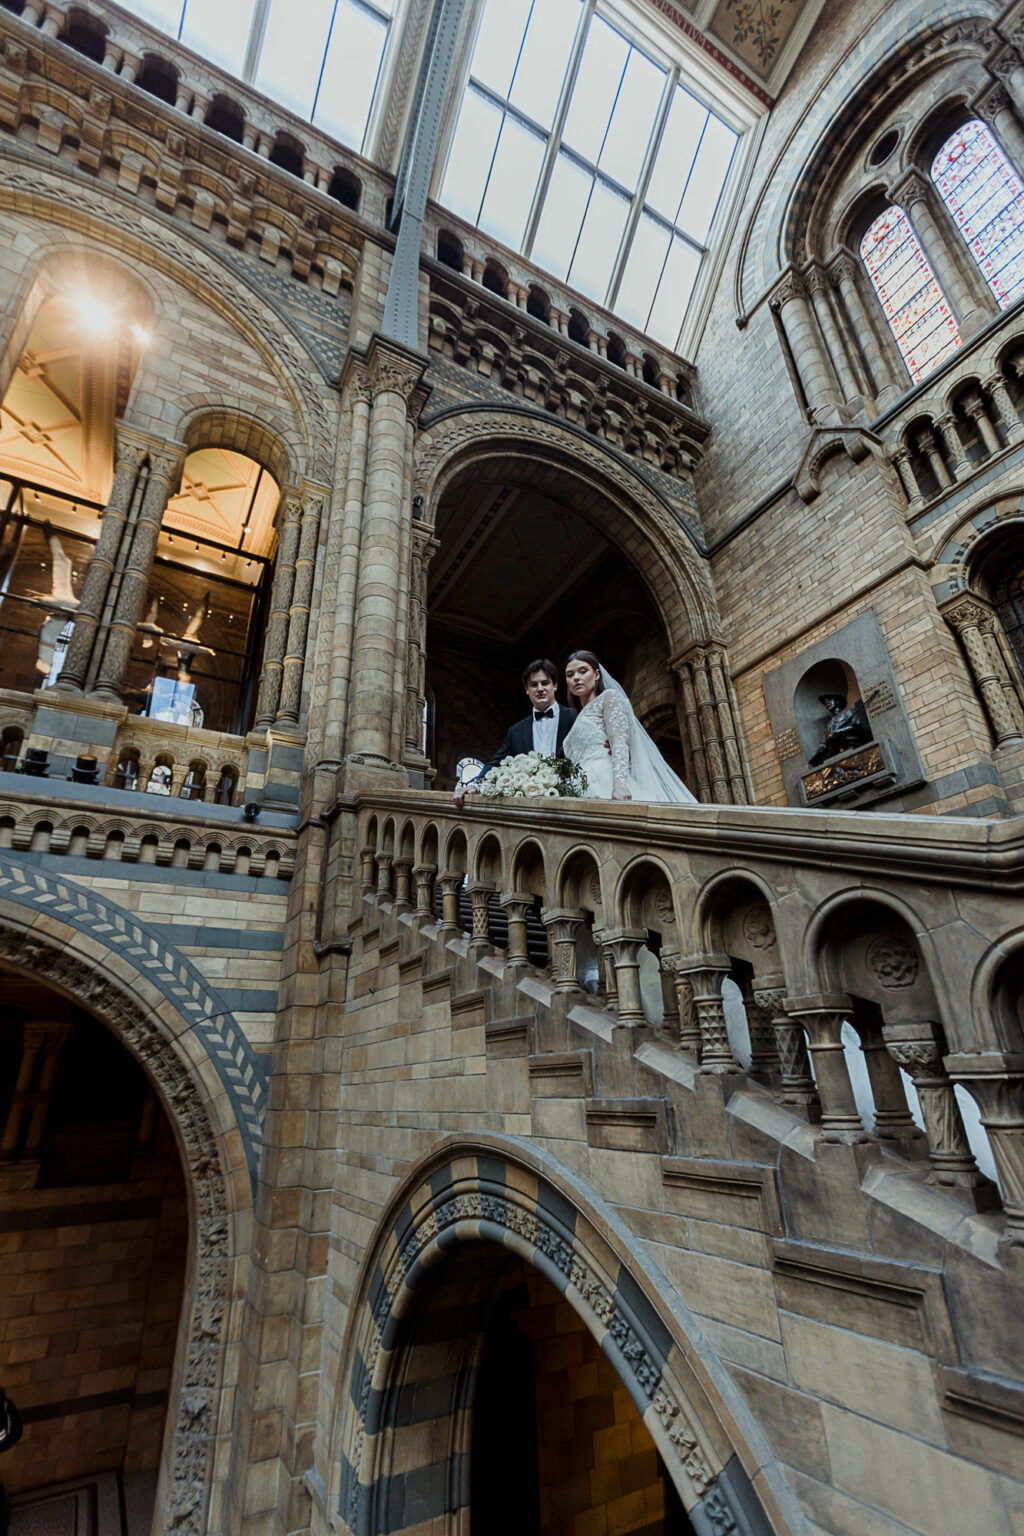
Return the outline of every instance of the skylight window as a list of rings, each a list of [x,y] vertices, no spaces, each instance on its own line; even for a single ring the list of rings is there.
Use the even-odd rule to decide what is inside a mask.
[[[709,234],[739,135],[679,82],[679,71],[651,57],[594,8],[594,0],[487,0],[439,196],[447,207],[665,344],[675,347],[705,254]]]
[[[298,10],[294,0],[272,0],[261,6],[254,0],[133,0],[134,13],[154,25],[346,145],[361,149],[380,76],[395,0],[302,0]]]

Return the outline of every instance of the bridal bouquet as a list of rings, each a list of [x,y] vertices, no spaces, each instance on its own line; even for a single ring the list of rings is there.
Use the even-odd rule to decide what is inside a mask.
[[[482,796],[496,798],[519,796],[528,797],[583,797],[587,788],[587,777],[580,765],[567,759],[547,756],[532,751],[507,758],[475,781],[475,787]]]

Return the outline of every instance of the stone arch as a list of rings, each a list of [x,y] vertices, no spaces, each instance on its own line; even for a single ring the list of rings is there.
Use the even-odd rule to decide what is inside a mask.
[[[57,240],[66,245],[91,240],[103,253],[120,254],[139,267],[164,274],[190,291],[235,329],[260,353],[290,404],[303,448],[300,471],[320,483],[331,484],[335,451],[334,415],[329,389],[298,334],[293,321],[271,295],[251,287],[228,256],[198,244],[153,210],[139,211],[133,199],[99,183],[80,190],[69,186],[64,175],[39,167],[28,173],[13,164],[0,169],[0,206],[45,227],[45,239],[38,240],[40,251]],[[241,395],[229,405],[244,412],[249,404]],[[54,226],[75,232],[71,237],[55,235]],[[218,402],[196,401],[196,407]]]
[[[881,18],[866,18],[860,34],[792,127],[768,174],[742,236],[736,272],[736,314],[748,316],[790,260],[801,260],[801,227],[811,204],[832,184],[832,160],[850,144],[850,128],[870,106],[885,99],[894,81],[904,81],[917,69],[949,64],[952,45],[967,43],[975,53],[990,23],[986,15],[966,16],[959,0],[939,0],[928,8],[928,21],[908,40],[906,15],[892,11]],[[817,146],[811,156],[807,156],[807,145]]]
[[[404,1529],[404,1515],[388,1512],[390,1469],[399,1470],[410,1389],[403,1390],[409,1319],[453,1252],[472,1242],[513,1253],[544,1275],[576,1312],[612,1363],[642,1418],[685,1508],[701,1530],[740,1531],[756,1536],[802,1532],[807,1528],[781,1472],[737,1390],[701,1335],[687,1306],[646,1258],[610,1205],[548,1154],[483,1135],[470,1142],[452,1136],[414,1168],[388,1204],[363,1259],[342,1354],[332,1437],[332,1502],[351,1536]],[[450,1456],[431,1467],[430,1491],[421,1492],[415,1519],[436,1518],[438,1531],[464,1530],[465,1483]],[[448,1409],[464,1428],[471,1414],[465,1371],[454,1370]],[[460,1315],[467,1356],[477,1347]]]
[[[497,458],[515,461],[517,472],[526,477],[558,470],[566,476],[559,493],[579,502],[578,510],[593,522],[596,495],[603,523],[622,545],[642,539],[645,555],[644,578],[662,618],[672,654],[717,635],[720,627],[709,571],[695,534],[664,498],[647,485],[636,469],[606,447],[566,423],[543,420],[527,409],[471,406],[447,412],[429,424],[417,440],[414,490],[423,496],[427,519],[433,523],[442,494],[452,480],[467,469]]]
[[[176,1394],[169,1403],[157,1500],[156,1528],[197,1536],[206,1531],[214,1477],[221,1392],[232,1385],[230,1355],[233,1271],[248,1250],[251,1201],[238,1199],[247,1182],[236,1177],[243,1159],[243,1138],[223,1089],[221,1074],[192,1031],[186,1009],[170,1002],[144,971],[48,907],[32,912],[10,891],[11,879],[0,882],[0,962],[32,975],[93,1013],[141,1064],[155,1087],[175,1134],[188,1188],[192,1220],[186,1300],[179,1322],[174,1375]]]
[[[280,418],[270,421],[250,413],[227,408],[223,405],[195,406],[178,420],[173,430],[174,438],[183,443],[189,452],[208,446],[222,447],[245,455],[261,464],[273,477],[282,490],[297,482],[298,468],[302,461],[302,447],[292,426]]]

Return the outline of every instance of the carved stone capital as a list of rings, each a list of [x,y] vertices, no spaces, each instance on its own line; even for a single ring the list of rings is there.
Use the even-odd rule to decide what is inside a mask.
[[[780,309],[790,302],[807,297],[807,286],[798,272],[791,270],[785,274],[772,292],[770,301],[773,308]]]
[[[910,167],[889,187],[887,195],[891,201],[909,209],[915,204],[929,199],[930,195],[929,184],[924,175],[915,167]]]
[[[964,596],[943,610],[943,617],[959,634],[968,629],[983,627],[991,618],[990,609],[970,596]]]
[[[406,403],[421,381],[425,365],[422,359],[398,349],[375,337],[368,359],[368,375],[374,400],[386,393],[395,393]]]

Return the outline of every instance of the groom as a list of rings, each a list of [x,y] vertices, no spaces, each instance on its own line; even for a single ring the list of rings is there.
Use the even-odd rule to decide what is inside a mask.
[[[531,662],[524,670],[522,680],[532,707],[530,714],[510,727],[500,748],[484,765],[478,777],[511,756],[521,753],[536,751],[546,756],[563,756],[562,745],[565,737],[576,718],[576,711],[556,703],[557,671],[552,661],[542,658]],[[474,781],[456,787],[453,798],[456,806],[461,808],[465,795],[478,793]]]

